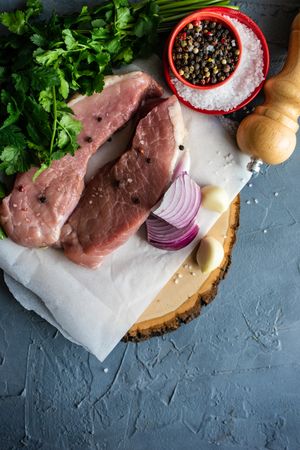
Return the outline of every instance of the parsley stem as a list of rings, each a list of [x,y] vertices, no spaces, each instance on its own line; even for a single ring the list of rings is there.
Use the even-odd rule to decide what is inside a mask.
[[[53,130],[51,140],[49,153],[50,155],[50,161],[51,159],[54,143],[55,137],[56,137],[57,123],[57,111],[56,94],[56,90],[54,86],[52,87],[53,101]]]

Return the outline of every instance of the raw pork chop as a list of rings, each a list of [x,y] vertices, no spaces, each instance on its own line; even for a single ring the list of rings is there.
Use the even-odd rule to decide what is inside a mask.
[[[152,207],[156,204],[169,185],[178,156],[179,147],[182,143],[184,132],[184,126],[179,103],[174,95],[158,104],[139,122],[130,150],[123,154],[117,162],[105,165],[88,184],[77,207],[62,230],[61,240],[66,256],[74,262],[83,266],[94,268],[98,267],[105,256],[124,243],[131,235],[135,233],[148,216]]]
[[[104,142],[133,116],[145,98],[162,96],[162,88],[147,74],[140,72],[134,72],[121,76],[109,76],[105,78],[105,89],[99,94],[95,94],[89,97],[79,95],[68,104],[73,109],[75,116],[83,123],[83,128],[78,138],[79,148],[74,156],[68,155],[61,159],[53,162],[50,168],[43,172],[34,183],[32,179],[36,168],[17,176],[13,191],[9,196],[5,198],[0,206],[0,222],[9,237],[17,243],[27,247],[40,247],[52,245],[58,241],[62,226],[73,211],[79,200],[84,187],[84,179],[89,159]]]

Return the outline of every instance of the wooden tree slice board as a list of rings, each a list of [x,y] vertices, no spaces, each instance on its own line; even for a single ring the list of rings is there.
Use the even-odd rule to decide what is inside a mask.
[[[124,337],[123,340],[136,342],[174,330],[179,327],[182,323],[188,323],[199,315],[202,307],[206,305],[212,301],[216,295],[219,282],[223,279],[229,267],[231,259],[231,253],[236,237],[236,233],[239,223],[239,214],[240,206],[239,197],[236,197],[229,208],[220,218],[207,235],[212,236],[221,242],[224,248],[224,258],[219,268],[208,274],[202,274],[195,260],[196,248],[193,251],[156,297],[139,319],[132,327]]]

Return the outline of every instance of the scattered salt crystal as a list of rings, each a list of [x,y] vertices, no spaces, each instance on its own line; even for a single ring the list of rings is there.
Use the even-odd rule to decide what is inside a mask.
[[[251,204],[251,202],[252,201],[248,200],[247,199],[246,204],[250,205],[248,204]]]
[[[254,199],[254,201],[257,205],[259,203],[258,199]]]
[[[219,121],[220,121],[223,126],[228,132],[230,134],[233,136],[237,136],[236,135],[239,124],[239,122],[233,120],[223,116],[218,116]],[[221,152],[217,152],[217,154],[221,154]]]
[[[174,281],[175,284],[178,284],[179,283],[179,279],[177,277]]]
[[[128,178],[127,181],[128,183],[132,183],[133,182],[132,178]]]
[[[254,184],[250,183],[247,185],[251,188],[253,185]]]
[[[196,273],[195,272],[191,272],[192,277],[193,276],[196,276]]]
[[[193,266],[192,268],[192,265],[189,265],[188,269],[189,267],[189,270],[192,270]]]
[[[235,26],[240,36],[243,48],[240,64],[228,82],[216,88],[205,90],[198,90],[188,87],[180,81],[171,73],[171,79],[179,95],[186,100],[192,105],[197,108],[209,110],[220,110],[229,111],[239,105],[250,96],[253,91],[260,85],[264,78],[263,69],[264,68],[263,51],[261,43],[255,33],[248,27],[237,20],[224,16]]]
[[[178,275],[178,278],[183,278],[183,276],[180,272]]]
[[[263,232],[265,235],[267,233],[267,229],[264,229]]]
[[[278,197],[279,193],[277,192],[275,192],[274,195],[276,197]]]
[[[108,368],[104,368],[103,371],[104,373],[108,373],[109,369]]]
[[[89,204],[92,204],[93,203],[91,199],[89,202]]]

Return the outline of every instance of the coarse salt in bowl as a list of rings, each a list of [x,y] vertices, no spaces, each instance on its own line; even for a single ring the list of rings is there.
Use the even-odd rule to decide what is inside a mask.
[[[217,12],[206,11],[205,8],[187,16],[179,22],[172,32],[169,39],[168,46],[168,59],[171,70],[177,79],[187,86],[193,89],[206,90],[213,89],[225,84],[229,81],[239,66],[242,54],[242,43],[238,32],[232,22],[226,18],[221,14]],[[181,76],[174,64],[173,55],[176,39],[185,28],[188,25],[192,23],[203,22],[203,21],[214,22],[221,25],[230,32],[236,44],[236,49],[239,50],[239,57],[236,63],[235,63],[233,71],[222,81],[218,81],[214,84],[210,83],[204,85],[191,83],[183,76]]]
[[[168,47],[165,48],[164,63],[164,72],[166,80],[171,90],[184,105],[199,112],[212,115],[220,115],[229,114],[242,108],[245,108],[247,104],[255,98],[262,88],[269,70],[269,49],[265,38],[261,30],[255,22],[248,16],[240,11],[224,7],[211,7],[205,9],[214,12],[218,12],[234,23],[239,32],[243,47],[243,52],[240,64],[238,69],[228,83],[213,90],[196,90],[190,88],[175,77],[170,68],[168,61],[167,53]]]

